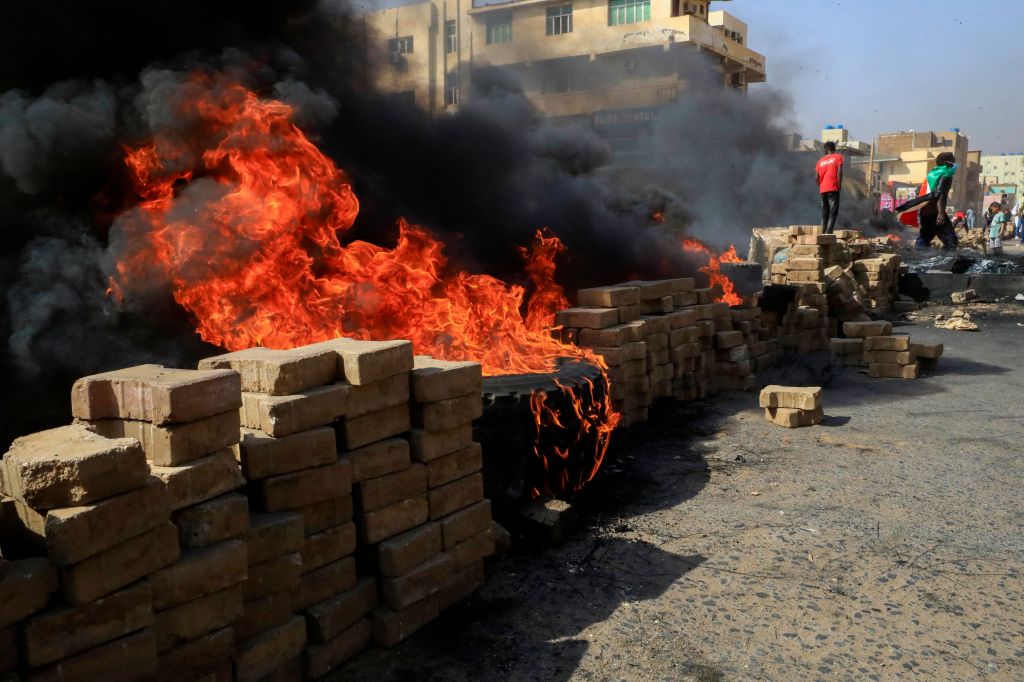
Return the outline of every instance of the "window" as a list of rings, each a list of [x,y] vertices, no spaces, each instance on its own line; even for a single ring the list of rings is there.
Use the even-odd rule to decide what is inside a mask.
[[[450,72],[445,74],[444,81],[445,104],[449,106],[459,104],[459,80],[457,72]]]
[[[612,26],[619,25],[630,24],[650,20],[650,0],[609,0],[609,14],[608,25]]]
[[[486,23],[486,44],[495,44],[512,42],[512,19],[511,14],[507,13],[488,15]]]
[[[413,36],[404,36],[390,39],[388,45],[389,53],[394,54],[409,54],[413,53]]]
[[[546,13],[546,35],[550,36],[571,33],[573,29],[572,4],[557,6],[547,8]]]
[[[446,54],[456,53],[458,45],[456,20],[447,20],[445,23],[445,48]]]

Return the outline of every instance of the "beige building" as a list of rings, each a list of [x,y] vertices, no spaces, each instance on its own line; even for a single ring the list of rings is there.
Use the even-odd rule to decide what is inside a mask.
[[[948,201],[948,207],[955,211],[980,208],[980,152],[968,150],[969,138],[957,130],[946,131],[906,132],[883,134],[878,137],[872,161],[877,183],[884,187],[891,184],[918,187],[923,183],[927,175],[935,166],[935,159],[941,152],[953,152],[960,168],[955,177]]]
[[[471,0],[425,0],[416,3],[363,13],[368,51],[386,57],[387,65],[376,74],[376,87],[437,113],[456,106],[465,99],[474,78],[497,66],[517,75],[530,101],[548,116],[592,117],[594,126],[642,123],[652,115],[651,110],[677,99],[689,84],[691,55],[704,52],[721,76],[721,85],[745,91],[748,84],[765,81],[765,57],[747,47],[748,25],[726,12],[713,9],[710,0],[520,0],[474,7]]]

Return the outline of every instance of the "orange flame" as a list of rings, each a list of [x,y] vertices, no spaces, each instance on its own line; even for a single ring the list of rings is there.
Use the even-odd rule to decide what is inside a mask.
[[[738,256],[734,245],[718,256],[713,255],[708,247],[697,239],[688,237],[682,239],[681,243],[683,250],[692,253],[706,254],[708,258],[708,263],[698,269],[708,275],[710,286],[718,292],[715,298],[716,302],[722,302],[732,305],[742,305],[742,299],[736,292],[733,282],[721,272],[721,262],[739,262],[743,259]]]
[[[292,123],[293,108],[281,102],[262,99],[242,86],[217,76],[193,75],[180,114],[200,121],[186,132],[164,131],[145,146],[126,150],[126,161],[140,204],[120,216],[117,227],[125,245],[109,290],[119,299],[159,275],[168,281],[176,301],[194,315],[201,338],[231,351],[252,347],[289,348],[344,336],[363,339],[410,339],[416,352],[446,359],[479,361],[486,375],[552,372],[559,357],[582,358],[606,370],[603,360],[592,352],[552,338],[549,329],[556,311],[569,306],[562,289],[555,281],[555,258],[566,250],[558,237],[538,232],[531,247],[520,249],[533,290],[523,316],[525,289],[488,276],[449,268],[442,244],[425,229],[400,221],[397,244],[392,249],[363,241],[340,241],[355,221],[360,206],[345,174]],[[590,480],[599,468],[618,417],[607,400],[594,405],[592,414],[559,414],[557,420],[537,417],[538,423],[566,429],[571,416],[579,417],[579,431],[602,430],[593,470],[573,488]]]
[[[891,241],[897,242],[897,243],[902,241],[902,238],[898,235],[894,233],[890,233],[886,235],[885,234],[885,238]]]

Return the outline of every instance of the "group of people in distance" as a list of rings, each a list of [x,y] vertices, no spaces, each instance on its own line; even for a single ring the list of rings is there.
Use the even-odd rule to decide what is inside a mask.
[[[958,228],[967,232],[976,229],[976,218],[973,209],[953,215],[947,209],[948,198],[958,166],[953,152],[942,152],[936,158],[936,166],[928,173],[918,196],[896,207],[895,211],[899,221],[905,225],[919,229],[916,248],[927,248],[937,236],[945,249],[955,249],[959,245]],[[823,232],[832,234],[837,220],[843,179],[844,157],[837,152],[835,142],[824,143],[824,155],[816,163],[816,177],[819,189]],[[988,230],[988,244],[990,251],[998,253],[1002,248],[1002,239],[1008,228],[1012,236],[1024,243],[1024,216],[1019,201],[1013,208],[1005,193],[1001,202],[993,202],[986,211],[984,228]]]

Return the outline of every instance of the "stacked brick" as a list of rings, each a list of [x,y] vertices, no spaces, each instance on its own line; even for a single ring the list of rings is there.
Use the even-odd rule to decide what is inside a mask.
[[[246,496],[233,492],[245,484],[230,449],[239,439],[240,382],[236,372],[168,369],[153,364],[82,378],[72,388],[72,406],[75,417],[102,435],[134,438],[141,442],[150,470],[166,491],[181,551],[178,561],[150,575],[152,590],[153,625],[158,655],[158,677],[176,673],[196,676],[230,669],[234,648],[233,624],[242,614],[242,582],[247,578],[245,545],[239,538],[249,526],[248,503]]]
[[[852,270],[856,280],[863,290],[865,298],[864,303],[866,307],[878,313],[883,314],[890,311],[898,297],[899,277],[902,260],[900,254],[885,253],[869,258],[860,259],[853,263]]]
[[[480,446],[472,440],[472,421],[482,414],[482,371],[477,363],[444,361],[425,356],[410,358],[413,368],[407,384],[411,388],[412,430],[404,451],[404,468],[383,478],[357,482],[357,509],[369,514],[383,505],[396,503],[413,511],[403,514],[400,523],[366,524],[364,555],[381,582],[381,604],[373,611],[372,628],[374,641],[381,646],[394,646],[432,620],[446,608],[484,583],[483,559],[494,553],[490,505],[483,496],[482,457]],[[399,482],[386,487],[404,493],[382,497],[385,478]]]
[[[205,359],[199,367],[232,369],[240,373],[242,385],[242,435],[234,454],[248,483],[256,512],[246,539],[249,555],[249,577],[244,586],[245,616],[239,628],[236,676],[239,680],[259,679],[276,671],[304,670],[308,676],[324,674],[334,664],[322,631],[310,625],[328,601],[356,586],[356,534],[352,516],[352,463],[338,457],[337,422],[362,408],[352,409],[353,385],[343,379],[343,360],[336,349],[325,343],[286,351],[257,348]],[[366,636],[350,655],[367,644]]]
[[[769,385],[762,390],[759,397],[760,406],[764,408],[766,421],[789,428],[795,428],[820,424],[823,418],[823,411],[821,403],[822,391],[821,387],[793,387],[774,385]]]
[[[867,368],[869,376],[879,378],[918,379],[921,369],[934,370],[943,351],[943,344],[912,344],[908,335],[893,335],[891,323],[886,321],[869,321],[865,322],[849,322],[844,324],[844,332],[848,338],[831,340],[833,360],[841,365]]]
[[[169,498],[160,481],[152,479],[139,441],[127,438],[107,439],[77,423],[17,439],[2,461],[2,489],[14,504],[5,504],[5,515],[16,509],[20,532],[47,552],[50,557],[0,562],[0,642],[0,649],[13,651],[13,657],[0,657],[0,667],[7,671],[19,664],[34,679],[137,679],[154,676],[158,668],[157,635],[154,618],[154,592],[145,578],[179,559],[178,531],[170,522]],[[50,599],[60,582],[59,598]]]

